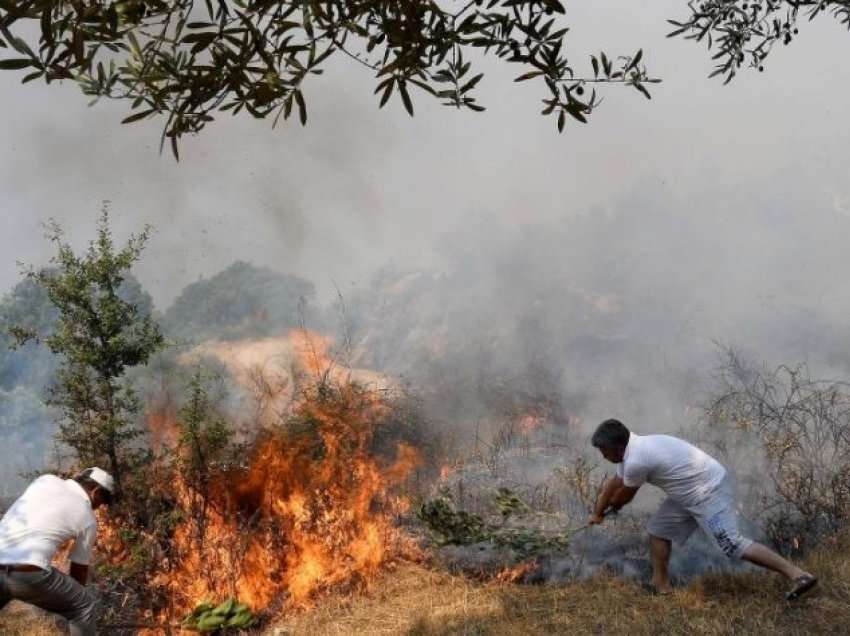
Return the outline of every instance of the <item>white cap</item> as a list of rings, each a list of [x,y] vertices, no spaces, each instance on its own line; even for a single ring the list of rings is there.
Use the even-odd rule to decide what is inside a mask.
[[[98,467],[93,467],[84,471],[90,479],[98,484],[113,495],[114,493],[114,479],[108,472]]]

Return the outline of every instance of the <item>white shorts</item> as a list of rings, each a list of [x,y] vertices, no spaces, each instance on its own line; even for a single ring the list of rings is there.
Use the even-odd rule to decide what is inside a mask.
[[[646,529],[651,535],[681,544],[685,542],[698,526],[702,529],[729,558],[740,558],[753,541],[739,534],[736,514],[735,497],[735,482],[728,474],[718,487],[704,500],[695,506],[686,506],[667,498],[650,520]]]

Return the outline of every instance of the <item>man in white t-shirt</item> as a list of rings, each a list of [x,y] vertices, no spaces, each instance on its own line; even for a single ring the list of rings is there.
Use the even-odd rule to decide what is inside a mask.
[[[114,479],[105,471],[97,467],[87,469],[72,479],[63,479],[54,475],[43,475],[35,480],[5,513],[0,523],[0,610],[12,599],[24,601],[65,617],[69,622],[71,636],[88,636],[96,634],[95,618],[97,603],[95,595],[85,587],[91,555],[97,532],[97,523],[94,510],[113,501]],[[74,541],[71,554],[70,577],[51,567],[51,562],[58,548],[68,540]]]
[[[607,511],[615,511],[630,502],[643,483],[649,483],[664,491],[668,496],[648,524],[653,571],[653,584],[659,593],[665,594],[671,591],[668,570],[672,542],[683,543],[699,526],[728,557],[743,559],[784,575],[793,585],[785,597],[792,600],[809,591],[817,584],[817,578],[791,563],[765,546],[742,536],[737,525],[734,481],[721,464],[705,452],[683,440],[667,435],[636,435],[618,420],[610,419],[599,425],[592,438],[592,443],[607,460],[617,464],[617,474],[605,484],[590,518],[589,524],[601,524]]]

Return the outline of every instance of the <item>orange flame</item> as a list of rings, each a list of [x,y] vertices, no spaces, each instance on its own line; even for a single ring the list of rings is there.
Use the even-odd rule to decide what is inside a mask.
[[[521,580],[530,572],[534,570],[537,566],[536,561],[526,561],[512,567],[507,567],[501,570],[495,577],[495,581],[501,583],[513,583]]]
[[[543,417],[536,415],[529,414],[520,418],[518,425],[520,432],[524,434],[529,434],[540,427],[544,423],[545,419]]]
[[[208,475],[203,488],[173,469],[167,489],[178,519],[148,584],[164,601],[162,620],[173,622],[203,601],[217,602],[232,595],[257,610],[309,605],[317,593],[338,585],[365,586],[381,567],[404,555],[415,555],[413,541],[396,526],[397,516],[409,508],[408,500],[394,493],[420,462],[418,451],[403,443],[398,444],[394,457],[381,457],[373,453],[371,444],[377,427],[390,410],[382,394],[340,376],[335,380],[320,366],[329,362],[326,349],[312,345],[299,352],[301,364],[313,374],[313,379],[294,390],[288,417],[259,431],[239,466],[218,467]],[[173,409],[161,409],[149,417],[152,438],[158,444],[175,443],[179,426]],[[121,561],[129,551],[120,549],[118,533],[113,533],[112,559]],[[248,344],[234,351],[252,350]],[[266,346],[253,343],[253,351]]]
[[[147,424],[151,447],[155,452],[160,453],[164,448],[176,446],[179,434],[175,424],[176,414],[174,407],[170,404],[166,404],[147,414]]]

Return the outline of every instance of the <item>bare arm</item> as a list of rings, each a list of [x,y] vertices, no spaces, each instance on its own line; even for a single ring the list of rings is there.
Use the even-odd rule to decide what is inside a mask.
[[[599,495],[594,509],[593,516],[601,519],[604,515],[616,493],[622,485],[622,481],[618,476],[614,476],[605,483]]]
[[[625,486],[622,480],[619,476],[615,476],[606,482],[597,500],[595,508],[590,520],[590,524],[601,523],[606,512],[610,508],[617,510],[632,501],[638,489]]]
[[[639,488],[640,487],[629,487],[622,484],[614,494],[609,504],[614,509],[618,510],[632,501]]]
[[[75,539],[73,549],[70,555],[71,564],[69,574],[73,578],[83,585],[87,583],[89,567],[87,564],[91,562],[92,552],[92,547],[95,543],[97,531],[96,521],[94,521],[81,531]]]
[[[81,585],[85,585],[87,581],[89,566],[76,563],[72,561],[70,565],[70,570],[69,572],[70,576],[80,583]]]

